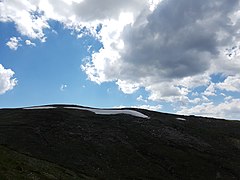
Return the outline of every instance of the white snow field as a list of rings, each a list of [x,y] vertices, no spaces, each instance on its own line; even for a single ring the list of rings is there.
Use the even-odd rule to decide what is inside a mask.
[[[49,106],[37,106],[35,107],[31,107],[23,108],[24,109],[31,110],[34,109],[32,110],[37,109],[54,109],[57,107]]]
[[[134,110],[130,110],[114,109],[95,109],[91,108],[77,107],[65,106],[67,107],[62,107],[68,109],[85,110],[93,112],[96,114],[107,115],[122,114],[126,114],[131,115],[137,117],[145,118],[147,119],[151,119],[146,115],[144,114]],[[36,106],[34,107],[27,107],[22,109],[30,110],[34,110],[49,109],[54,109],[58,107],[50,106]]]
[[[186,119],[184,118],[176,118],[177,120],[186,121]]]
[[[144,114],[134,110],[128,110],[114,109],[116,110],[108,109],[110,110],[106,109],[94,109],[90,108],[76,107],[65,107],[63,108],[69,109],[84,110],[90,111],[96,113],[94,114],[108,115],[121,114],[125,114],[132,115],[132,116],[144,118],[149,119],[149,117],[145,115]]]

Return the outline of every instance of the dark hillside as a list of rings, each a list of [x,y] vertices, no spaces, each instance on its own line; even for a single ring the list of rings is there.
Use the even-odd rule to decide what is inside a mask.
[[[17,161],[19,169],[26,169],[30,172],[37,169],[51,166],[52,167],[44,170],[51,175],[53,171],[66,172],[65,176],[58,177],[49,175],[46,179],[157,179],[181,179],[185,180],[192,179],[240,179],[240,121],[231,121],[191,116],[180,116],[144,110],[134,109],[150,117],[150,119],[124,114],[108,115],[98,115],[88,110],[67,109],[62,105],[55,105],[56,109],[0,109],[0,150],[7,153],[6,157],[0,156],[0,161],[3,158],[11,158]],[[4,168],[4,163],[0,163],[0,176],[9,179],[5,172],[10,171],[7,163]],[[27,176],[23,173],[22,175],[28,179],[32,178]],[[13,158],[18,154],[19,158]],[[29,163],[25,163],[27,157]],[[22,173],[13,171],[13,173]]]

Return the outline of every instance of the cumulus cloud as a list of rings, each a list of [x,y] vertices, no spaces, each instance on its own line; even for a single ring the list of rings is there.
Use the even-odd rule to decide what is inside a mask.
[[[155,111],[160,111],[162,109],[162,105],[139,105],[137,106],[130,106],[132,108],[137,108],[150,110]],[[112,107],[115,108],[129,108],[129,106],[116,106],[118,107]]]
[[[54,0],[15,1],[5,0],[0,2],[0,21],[11,21],[15,23],[18,30],[24,35],[34,38],[44,39],[44,28],[50,28],[47,20],[56,20],[68,27],[72,26],[76,29],[80,28],[88,24],[97,25],[102,24],[102,28],[99,34],[99,38],[103,44],[103,48],[92,55],[90,63],[86,64],[84,69],[91,80],[100,82],[117,80],[126,81],[133,81],[144,87],[153,82],[163,82],[175,79],[179,79],[198,76],[209,70],[217,63],[213,60],[220,57],[221,51],[234,46],[234,53],[239,47],[237,47],[239,23],[238,18],[239,0],[228,1],[226,0],[206,2],[202,0],[198,1],[190,0],[179,1],[173,0],[144,0],[140,1],[132,0],[125,0],[117,2],[109,0],[104,0],[100,3],[95,0],[65,0],[53,1]],[[98,58],[98,62],[94,61]]]
[[[0,65],[0,94],[3,94],[10,90],[14,88],[15,85],[16,87],[17,82],[16,78],[13,78],[14,72],[10,69],[5,69],[1,63]]]
[[[17,50],[18,48],[18,47],[22,46],[20,43],[20,41],[22,41],[20,37],[16,38],[18,37],[11,37],[10,39],[6,44],[9,48],[13,50]]]
[[[132,106],[130,107],[135,108],[146,109],[156,111],[160,111],[162,109],[162,105],[154,105],[156,106],[152,105],[141,105],[137,106]]]
[[[137,90],[139,89],[139,85],[136,83],[130,82],[119,80],[115,83],[119,86],[119,89],[126,94],[131,94]]]
[[[233,67],[240,67],[240,61],[236,59],[229,62],[223,50],[236,44],[239,39],[238,32],[240,22],[232,20],[237,17],[236,13],[239,8],[239,2],[236,0],[230,2],[225,0],[217,1],[201,1],[187,0],[183,1],[169,0],[160,2],[153,12],[145,10],[136,18],[134,22],[124,26],[123,30],[118,38],[117,42],[124,43],[120,49],[114,42],[108,47],[109,41],[102,39],[104,48],[92,56],[91,62],[85,65],[85,71],[91,80],[101,82],[109,81],[128,82],[130,89],[133,83],[135,84],[135,90],[141,87],[145,87],[150,93],[149,100],[163,100],[172,102],[178,100],[185,102],[188,101],[187,97],[189,89],[193,88],[194,81],[199,81],[194,86],[208,85],[210,81],[210,75],[218,71],[219,62],[228,61],[224,63],[229,65],[225,68],[221,65],[220,72],[226,72]],[[123,91],[126,89],[126,83],[117,83]],[[204,93],[210,96],[210,89]],[[192,80],[187,83],[187,79]],[[126,91],[129,93],[135,91]]]
[[[235,92],[240,92],[240,74],[239,74],[232,76],[228,76],[224,81],[224,82],[219,83],[215,86],[218,88],[222,90],[230,91]]]
[[[186,96],[188,93],[188,89],[184,87],[181,87],[172,83],[173,82],[165,82],[161,83],[157,83],[150,85],[148,85],[145,89],[151,93],[148,99],[154,101],[162,101],[175,102],[179,102],[179,101],[185,104],[186,103],[190,102],[189,101],[188,97]]]
[[[35,46],[37,45],[29,40],[25,40],[25,44],[29,46]]]
[[[48,22],[49,20],[53,20],[61,22],[65,27],[72,28],[79,31],[84,27],[89,27],[88,31],[92,32],[94,34],[94,29],[97,25],[106,23],[113,19],[117,20],[121,13],[129,12],[135,16],[137,16],[141,10],[145,8],[149,4],[147,0],[138,1],[136,0],[126,0],[120,1],[102,0],[100,4],[98,0],[57,0],[59,1],[51,0],[35,0],[31,1],[25,0],[17,1],[19,0],[4,0],[0,2],[0,21],[5,22],[14,22],[18,31],[23,35],[30,37],[34,39],[38,39],[42,41],[46,41],[46,37],[44,33],[44,29],[51,28]]]
[[[146,99],[145,100],[141,94],[140,96],[138,96],[136,100],[139,101],[141,101],[147,103],[148,101]]]
[[[145,5],[147,5],[147,1],[143,0],[142,1],[132,0],[126,0],[118,1],[106,0],[102,0],[100,4],[98,0],[85,0],[80,3],[76,4],[75,4],[73,9],[76,13],[77,16],[82,18],[85,21],[89,21],[104,20],[109,18],[118,19],[119,15],[123,12],[130,12],[136,14],[138,14]]]
[[[43,29],[48,28],[49,28],[49,26],[47,22],[47,18],[44,16],[42,14],[38,8],[37,5],[37,0],[31,2],[27,0],[17,1],[19,0],[4,0],[0,2],[0,21],[5,22],[14,22],[16,25],[17,30],[23,35],[33,38],[37,38],[43,41],[44,41],[44,34]]]
[[[211,83],[206,89],[203,93],[203,95],[208,96],[216,96],[215,84],[213,83]]]
[[[239,120],[240,104],[240,99],[231,99],[230,97],[229,101],[226,101],[222,103],[215,105],[215,104],[211,102],[209,103],[204,103],[191,108],[185,108],[178,112],[176,113],[182,114],[186,114],[191,115],[191,114],[203,116],[212,117],[224,118],[228,119]]]

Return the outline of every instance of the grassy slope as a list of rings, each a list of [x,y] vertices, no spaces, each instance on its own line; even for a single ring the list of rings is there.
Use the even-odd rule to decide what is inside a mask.
[[[24,179],[24,180],[29,179],[64,179],[68,180],[75,179],[85,179],[84,177],[80,177],[73,172],[69,170],[52,163],[50,163],[46,161],[36,159],[9,149],[3,146],[0,146],[0,179],[3,180],[11,180],[15,179],[19,180]]]

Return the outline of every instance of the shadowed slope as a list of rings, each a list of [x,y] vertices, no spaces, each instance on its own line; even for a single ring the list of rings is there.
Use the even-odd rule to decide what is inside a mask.
[[[180,116],[137,109],[130,109],[142,113],[151,119],[147,119],[126,114],[106,115],[98,115],[90,111],[75,109],[65,109],[66,105],[55,105],[53,109],[4,109],[0,110],[0,145],[13,149],[18,152],[35,158],[44,160],[66,168],[74,172],[83,178],[90,177],[101,179],[214,179],[218,178],[223,179],[240,179],[240,122],[236,121],[230,121],[191,116]]]

